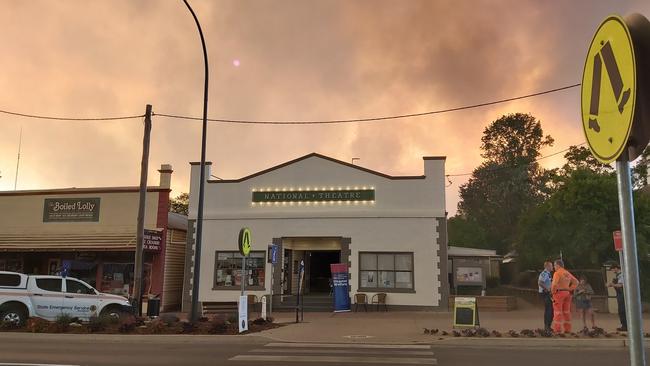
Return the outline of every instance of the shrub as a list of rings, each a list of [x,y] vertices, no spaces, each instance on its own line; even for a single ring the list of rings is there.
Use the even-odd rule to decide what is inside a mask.
[[[68,314],[61,314],[56,317],[54,323],[50,324],[49,329],[51,332],[58,333],[64,333],[68,331],[70,327],[70,323],[74,321],[73,317]]]
[[[228,323],[233,324],[238,324],[239,319],[238,314],[229,314],[227,318]]]
[[[221,334],[225,332],[228,328],[228,324],[226,321],[225,317],[222,315],[217,315],[212,318],[209,323],[208,333],[213,334]]]
[[[45,332],[48,328],[50,323],[46,320],[39,318],[29,318],[27,322],[27,328],[30,332],[35,333],[40,333]]]
[[[159,334],[164,333],[164,332],[167,327],[164,322],[159,319],[157,319],[152,321],[147,324],[147,329],[148,333],[153,334]]]
[[[87,326],[88,331],[91,333],[99,332],[105,330],[109,324],[114,324],[116,318],[108,316],[101,316],[99,317],[90,317]]]
[[[195,332],[198,328],[198,327],[195,323],[189,322],[181,322],[181,333],[186,334],[191,334]]]
[[[160,318],[160,319],[167,327],[171,327],[173,326],[181,320],[176,316],[171,314],[163,314]]]
[[[262,325],[267,323],[268,322],[264,319],[262,318],[258,318],[254,320],[253,319],[252,324],[258,325]]]
[[[132,316],[130,317],[123,317],[120,321],[120,323],[118,327],[118,331],[121,333],[129,333],[135,330],[137,325],[136,322],[136,318]]]

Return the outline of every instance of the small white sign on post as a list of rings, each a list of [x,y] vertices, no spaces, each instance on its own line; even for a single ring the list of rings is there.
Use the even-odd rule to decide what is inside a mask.
[[[248,306],[247,302],[248,298],[247,296],[240,296],[239,301],[239,333],[241,333],[248,330]]]
[[[267,300],[266,296],[262,296],[261,307],[262,305],[261,312],[261,318],[264,318],[262,319],[267,320]]]

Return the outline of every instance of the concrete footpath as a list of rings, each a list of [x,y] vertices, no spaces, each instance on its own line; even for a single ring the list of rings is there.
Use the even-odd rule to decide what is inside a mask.
[[[610,346],[621,347],[626,345],[627,337],[623,334],[615,334],[615,329],[619,326],[617,314],[596,314],[596,325],[612,333],[610,338],[571,337],[567,338],[529,338],[525,337],[513,338],[506,333],[511,330],[519,332],[525,329],[535,330],[542,327],[542,309],[531,308],[509,312],[481,312],[479,315],[481,326],[491,331],[496,330],[504,335],[500,338],[494,337],[484,338],[452,337],[452,316],[451,312],[390,312],[304,313],[304,322],[295,324],[295,313],[274,313],[275,322],[289,324],[284,327],[268,330],[257,334],[274,340],[287,342],[376,343],[429,343],[455,345],[461,343],[465,345],[498,345],[563,346],[586,346],[593,347]],[[574,331],[582,330],[582,321],[574,314]],[[650,332],[650,317],[644,313],[644,332]],[[438,330],[436,334],[425,334],[425,329]],[[442,336],[443,331],[449,332],[450,336]]]

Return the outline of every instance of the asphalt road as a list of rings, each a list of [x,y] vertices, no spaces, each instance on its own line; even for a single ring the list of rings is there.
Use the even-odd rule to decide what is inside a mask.
[[[145,340],[140,338],[104,339],[93,337],[84,338],[65,336],[44,338],[21,335],[20,337],[0,339],[0,366],[17,365],[63,365],[114,366],[127,365],[131,366],[148,365],[235,365],[240,366],[257,365],[305,365],[310,366],[329,365],[397,365],[502,366],[507,365],[546,366],[550,364],[568,364],[572,366],[629,365],[628,350],[623,348],[609,349],[550,349],[505,347],[501,348],[459,347],[416,345],[304,344],[274,342],[254,337],[236,337],[207,339],[151,337]]]

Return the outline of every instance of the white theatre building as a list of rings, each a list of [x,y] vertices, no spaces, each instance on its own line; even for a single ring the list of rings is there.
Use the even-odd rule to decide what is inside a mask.
[[[392,176],[313,153],[265,170],[236,180],[212,180],[211,163],[206,163],[204,213],[199,300],[205,309],[233,304],[239,299],[241,281],[241,258],[238,252],[238,235],[241,227],[249,227],[252,233],[252,249],[247,265],[246,292],[260,297],[270,294],[272,286],[276,301],[295,295],[298,290],[298,266],[302,260],[305,267],[304,290],[305,296],[329,296],[330,263],[347,263],[349,267],[350,296],[364,292],[370,301],[374,294],[386,292],[389,309],[416,309],[447,310],[449,291],[447,271],[447,249],[444,157],[423,157],[424,174],[412,176]],[[196,223],[200,173],[200,164],[191,162],[191,177],[188,240],[184,309],[189,309],[193,268],[193,234]],[[267,262],[267,249],[270,244],[278,244],[280,257],[275,266]]]

